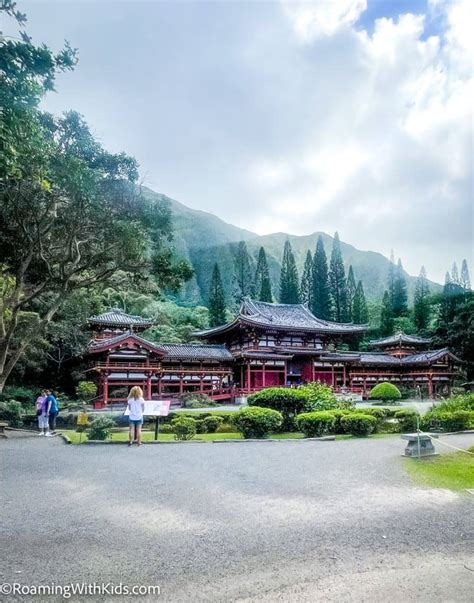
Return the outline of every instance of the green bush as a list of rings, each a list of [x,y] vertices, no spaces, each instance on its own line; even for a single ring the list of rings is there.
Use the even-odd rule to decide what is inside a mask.
[[[401,399],[401,393],[399,389],[394,385],[390,383],[386,382],[377,384],[374,388],[372,388],[369,394],[369,398],[375,400],[381,400],[385,401],[390,400],[397,400]]]
[[[341,423],[342,418],[347,415],[351,413],[351,411],[347,409],[337,409],[328,411],[334,418],[334,423],[333,430],[335,434],[341,434],[345,433]]]
[[[115,425],[114,420],[110,417],[106,415],[101,415],[95,417],[90,424],[88,431],[88,436],[90,440],[99,440],[103,441],[110,437],[111,431]]]
[[[97,393],[97,386],[94,382],[90,381],[80,381],[76,388],[76,395],[81,401],[86,402],[91,400],[96,397]]]
[[[163,434],[170,434],[174,433],[174,430],[172,425],[168,424],[164,424],[159,426],[159,432]]]
[[[303,392],[306,396],[306,400],[304,408],[307,412],[316,411],[329,410],[338,408],[338,401],[332,389],[329,385],[317,381],[305,385],[299,386],[298,391]],[[345,404],[344,400],[341,404]],[[353,406],[351,402],[349,406]]]
[[[180,416],[173,419],[172,426],[176,441],[177,440],[189,440],[193,439],[196,434],[197,430],[197,423],[195,419],[190,417]]]
[[[471,415],[471,411],[465,410],[458,410],[453,412],[441,411],[437,409],[426,414],[423,420],[423,428],[429,430],[433,424],[437,425],[441,429],[445,431],[462,431],[470,428],[472,416]]]
[[[14,400],[19,402],[24,407],[34,407],[36,399],[40,394],[39,390],[23,386],[6,386],[3,391],[0,395],[0,401],[7,401]]]
[[[361,413],[351,413],[341,418],[341,424],[345,432],[357,436],[367,436],[374,432],[377,424],[377,421],[375,417]]]
[[[209,416],[203,419],[203,423],[205,427],[206,433],[216,433],[221,424],[225,421],[223,418],[219,416]]]
[[[463,410],[466,411],[474,411],[474,393],[469,393],[469,394],[453,396],[447,400],[436,406],[435,410],[445,412],[443,411],[452,412]]]
[[[254,406],[240,409],[232,416],[232,422],[235,427],[246,439],[253,438],[266,438],[270,434],[274,432],[280,428],[283,422],[283,417],[281,413],[273,409]]]
[[[419,417],[419,413],[414,410],[404,408],[406,409],[401,409],[395,412],[394,417],[398,422],[400,426],[400,430],[403,432],[411,432],[417,430],[417,420]]]
[[[22,419],[23,413],[22,404],[18,401],[14,400],[10,400],[5,402],[0,402],[0,420],[8,422],[11,427],[21,427],[23,423]]]
[[[308,392],[299,388],[295,389],[285,388],[268,388],[248,396],[248,405],[254,407],[267,408],[278,411],[283,417],[283,429],[289,431],[294,430],[294,419],[298,414],[311,409],[307,407],[308,401]]]
[[[299,430],[303,432],[306,437],[319,437],[324,435],[333,430],[335,423],[335,417],[332,412],[324,411],[314,411],[316,412],[302,413],[296,417],[296,424]]]
[[[232,425],[233,424],[228,422],[223,422],[218,428],[216,433],[234,433],[236,428]]]
[[[184,394],[180,397],[180,401],[183,407],[188,408],[197,408],[212,407],[218,404],[207,395],[198,393],[190,392]]]

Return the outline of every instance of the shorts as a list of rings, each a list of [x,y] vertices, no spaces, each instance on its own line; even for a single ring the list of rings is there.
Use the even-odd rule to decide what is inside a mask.
[[[38,416],[38,424],[40,429],[49,429],[49,418],[47,415],[43,414],[42,414]]]
[[[138,426],[143,424],[143,418],[137,420],[129,419],[129,424],[132,425]]]

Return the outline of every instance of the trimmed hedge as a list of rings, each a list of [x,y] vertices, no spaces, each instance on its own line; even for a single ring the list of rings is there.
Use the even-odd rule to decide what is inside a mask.
[[[351,413],[352,411],[348,409],[334,409],[336,410],[327,411],[335,418],[333,429],[335,434],[344,434],[345,432],[342,426],[341,421],[343,417]]]
[[[398,422],[400,426],[400,430],[403,432],[410,431],[415,431],[417,428],[417,418],[419,417],[419,413],[414,410],[404,408],[406,409],[401,409],[395,412],[394,417]]]
[[[452,412],[444,412],[437,409],[428,413],[423,419],[423,428],[429,430],[432,423],[437,423],[442,430],[447,431],[462,431],[470,428],[473,417],[471,412],[467,410],[460,410]]]
[[[367,436],[374,432],[377,424],[377,419],[373,416],[360,413],[351,413],[341,418],[341,424],[345,432],[357,436]]]
[[[172,424],[173,431],[176,440],[182,440],[184,441],[193,439],[196,434],[197,430],[197,423],[195,419],[188,417],[180,416],[173,419]]]
[[[372,388],[369,394],[369,399],[380,400],[397,400],[401,399],[401,393],[399,389],[394,385],[390,383],[386,382],[377,384],[374,388]]]
[[[320,437],[332,431],[336,420],[334,414],[328,411],[315,411],[317,412],[303,413],[297,416],[295,421],[298,429],[304,433],[305,437]]]
[[[265,438],[280,428],[283,422],[283,417],[281,413],[273,409],[254,406],[238,410],[232,418],[232,422],[235,427],[242,435],[245,439],[254,438]]]
[[[294,430],[294,418],[299,414],[307,410],[308,397],[308,393],[298,388],[294,389],[286,388],[268,388],[253,394],[248,397],[248,405],[251,407],[268,408],[279,412],[283,417],[283,430]]]

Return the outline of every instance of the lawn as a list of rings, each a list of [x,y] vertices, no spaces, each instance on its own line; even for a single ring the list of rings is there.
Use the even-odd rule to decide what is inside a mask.
[[[457,452],[431,458],[419,459],[406,459],[405,463],[408,471],[414,480],[424,485],[455,490],[474,489],[474,456],[463,452]],[[474,453],[474,446],[469,451]]]

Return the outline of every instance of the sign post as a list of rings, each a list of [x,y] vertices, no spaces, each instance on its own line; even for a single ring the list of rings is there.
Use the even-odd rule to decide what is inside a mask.
[[[154,438],[157,442],[159,435],[159,418],[163,416],[168,416],[170,407],[170,401],[158,400],[153,400],[151,401],[145,401],[144,406],[144,416],[150,416],[155,417],[155,433]],[[125,412],[125,416],[129,416],[129,411],[128,406]]]

